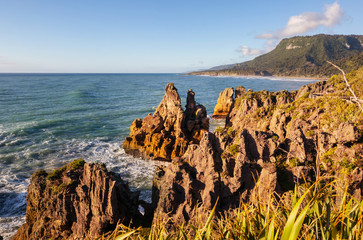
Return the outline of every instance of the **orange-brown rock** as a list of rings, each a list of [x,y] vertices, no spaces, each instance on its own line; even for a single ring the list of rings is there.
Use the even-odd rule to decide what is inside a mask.
[[[200,218],[199,214],[202,209],[212,209],[218,200],[216,211],[219,212],[227,211],[231,208],[239,206],[241,200],[247,200],[258,201],[259,197],[266,197],[276,192],[280,192],[280,187],[278,181],[278,174],[275,165],[270,162],[264,162],[269,161],[270,155],[265,152],[269,151],[274,152],[277,146],[273,142],[269,134],[261,132],[251,132],[245,131],[238,136],[240,140],[239,149],[232,153],[227,150],[232,144],[223,145],[231,140],[226,133],[217,134],[209,133],[205,133],[199,145],[194,144],[189,146],[187,151],[182,157],[173,159],[173,163],[164,168],[158,169],[155,176],[153,186],[153,201],[156,205],[154,220],[163,219],[169,219],[170,227],[190,221],[194,221]]]
[[[143,119],[136,119],[132,124],[130,128],[130,135],[125,140],[123,144],[126,153],[136,156],[148,159],[161,160],[169,161],[175,157],[182,156],[186,150],[189,144],[195,143],[199,143],[203,133],[209,131],[209,121],[205,107],[196,103],[194,97],[194,93],[191,89],[188,91],[186,108],[184,111],[181,105],[181,100],[174,84],[170,83],[166,85],[164,98],[155,111],[153,115],[149,114]]]
[[[275,92],[261,91],[257,92],[241,90],[226,118],[226,128],[215,130],[215,134],[205,133],[199,145],[191,145],[182,157],[173,159],[173,163],[158,171],[154,179],[153,190],[153,199],[155,210],[154,221],[160,218],[168,219],[171,227],[189,221],[199,221],[201,209],[212,209],[216,202],[216,216],[240,204],[240,201],[246,201],[267,203],[273,195],[277,197],[285,192],[293,190],[295,184],[313,182],[320,176],[335,177],[339,188],[344,189],[348,186],[348,191],[358,199],[363,199],[363,114],[358,107],[341,96],[348,93],[344,88],[329,90],[335,87],[331,83],[319,82],[302,87],[299,91],[289,92],[285,91]],[[340,200],[343,192],[338,190],[336,201]]]
[[[107,171],[105,166],[100,164],[90,164],[86,163],[82,160],[76,160],[71,163],[50,173],[41,170],[33,174],[28,190],[27,197],[26,223],[20,227],[13,239],[15,240],[26,239],[93,239],[109,231],[113,230],[119,221],[127,225],[131,222],[139,224],[143,217],[138,209],[140,202],[138,199],[139,194],[130,191],[128,185],[117,176],[112,173]]]
[[[217,102],[217,105],[215,106],[213,115],[211,116],[214,118],[225,118],[228,114],[230,110],[233,105],[234,101],[234,96],[233,98],[234,92],[234,88],[227,88],[220,92]]]

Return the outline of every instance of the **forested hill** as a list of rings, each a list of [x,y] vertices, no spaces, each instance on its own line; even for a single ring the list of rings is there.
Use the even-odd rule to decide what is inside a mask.
[[[253,60],[233,65],[229,65],[225,68],[212,69],[204,71],[194,72],[189,74],[198,75],[204,74],[209,75],[241,75],[282,76],[317,77],[328,77],[337,73],[336,69],[326,62],[330,61],[342,67],[347,72],[358,69],[358,67],[363,65],[363,35],[330,35],[320,34],[312,36],[295,37],[284,39],[277,45],[275,49],[268,53],[257,57]]]

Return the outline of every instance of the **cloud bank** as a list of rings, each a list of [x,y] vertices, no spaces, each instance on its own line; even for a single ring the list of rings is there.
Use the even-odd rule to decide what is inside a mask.
[[[326,6],[323,13],[311,12],[305,12],[299,15],[295,16],[291,16],[287,23],[285,28],[281,30],[276,31],[272,33],[266,33],[256,36],[256,38],[267,39],[274,39],[279,40],[283,38],[306,33],[310,31],[314,30],[321,26],[329,27],[333,27],[334,25],[339,24],[345,14],[339,4],[336,2]]]
[[[326,5],[323,12],[304,12],[299,15],[290,17],[285,27],[285,28],[275,31],[268,33],[264,33],[255,37],[261,39],[266,39],[265,48],[264,50],[258,49],[253,49],[243,46],[241,50],[244,57],[245,56],[258,55],[265,52],[272,50],[275,45],[279,41],[284,38],[306,33],[314,30],[321,26],[328,27],[332,27],[340,23],[344,16],[344,12],[340,5],[336,2],[330,5]]]

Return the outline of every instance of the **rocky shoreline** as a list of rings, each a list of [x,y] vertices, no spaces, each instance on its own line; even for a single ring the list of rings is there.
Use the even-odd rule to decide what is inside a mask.
[[[127,185],[117,176],[107,171],[103,165],[84,163],[81,159],[51,173],[40,171],[33,174],[27,197],[27,222],[18,231],[13,239],[35,238],[39,239],[54,238],[81,239],[87,237],[93,238],[111,230],[120,221],[127,226],[131,221],[134,226],[143,226],[162,221],[169,230],[179,225],[199,220],[201,210],[216,208],[217,217],[247,201],[252,203],[268,201],[271,196],[279,197],[294,189],[295,184],[312,183],[323,176],[335,177],[338,188],[335,201],[341,200],[345,185],[349,185],[348,192],[360,201],[363,197],[363,114],[355,104],[343,98],[348,92],[338,77],[327,80],[303,86],[299,91],[285,91],[275,92],[246,90],[242,87],[229,88],[221,92],[213,116],[226,118],[226,127],[216,129],[214,133],[209,132],[209,122],[205,108],[195,102],[195,93],[190,89],[187,94],[187,104],[183,110],[177,90],[173,84],[167,84],[164,97],[154,114],[150,114],[143,119],[135,119],[130,128],[130,136],[126,138],[123,146],[126,152],[135,156],[172,162],[166,167],[160,167],[156,170],[153,183],[152,203],[149,205],[139,199],[138,194],[130,191]],[[361,81],[351,82],[353,87],[360,87]],[[138,209],[140,205],[146,210],[143,216]]]

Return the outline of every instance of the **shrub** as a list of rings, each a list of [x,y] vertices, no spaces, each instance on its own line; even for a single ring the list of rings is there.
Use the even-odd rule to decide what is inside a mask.
[[[233,144],[231,145],[230,145],[228,149],[229,151],[232,155],[236,156],[239,151],[239,145],[237,144]]]
[[[58,169],[57,169],[49,173],[47,177],[47,180],[53,181],[58,179],[61,178],[62,173],[67,170],[66,166],[63,167]]]
[[[215,130],[215,132],[221,133],[223,130],[223,128],[221,127],[217,127]]]
[[[75,170],[84,166],[85,162],[83,159],[76,159],[72,161],[71,164],[71,169],[74,170]]]

